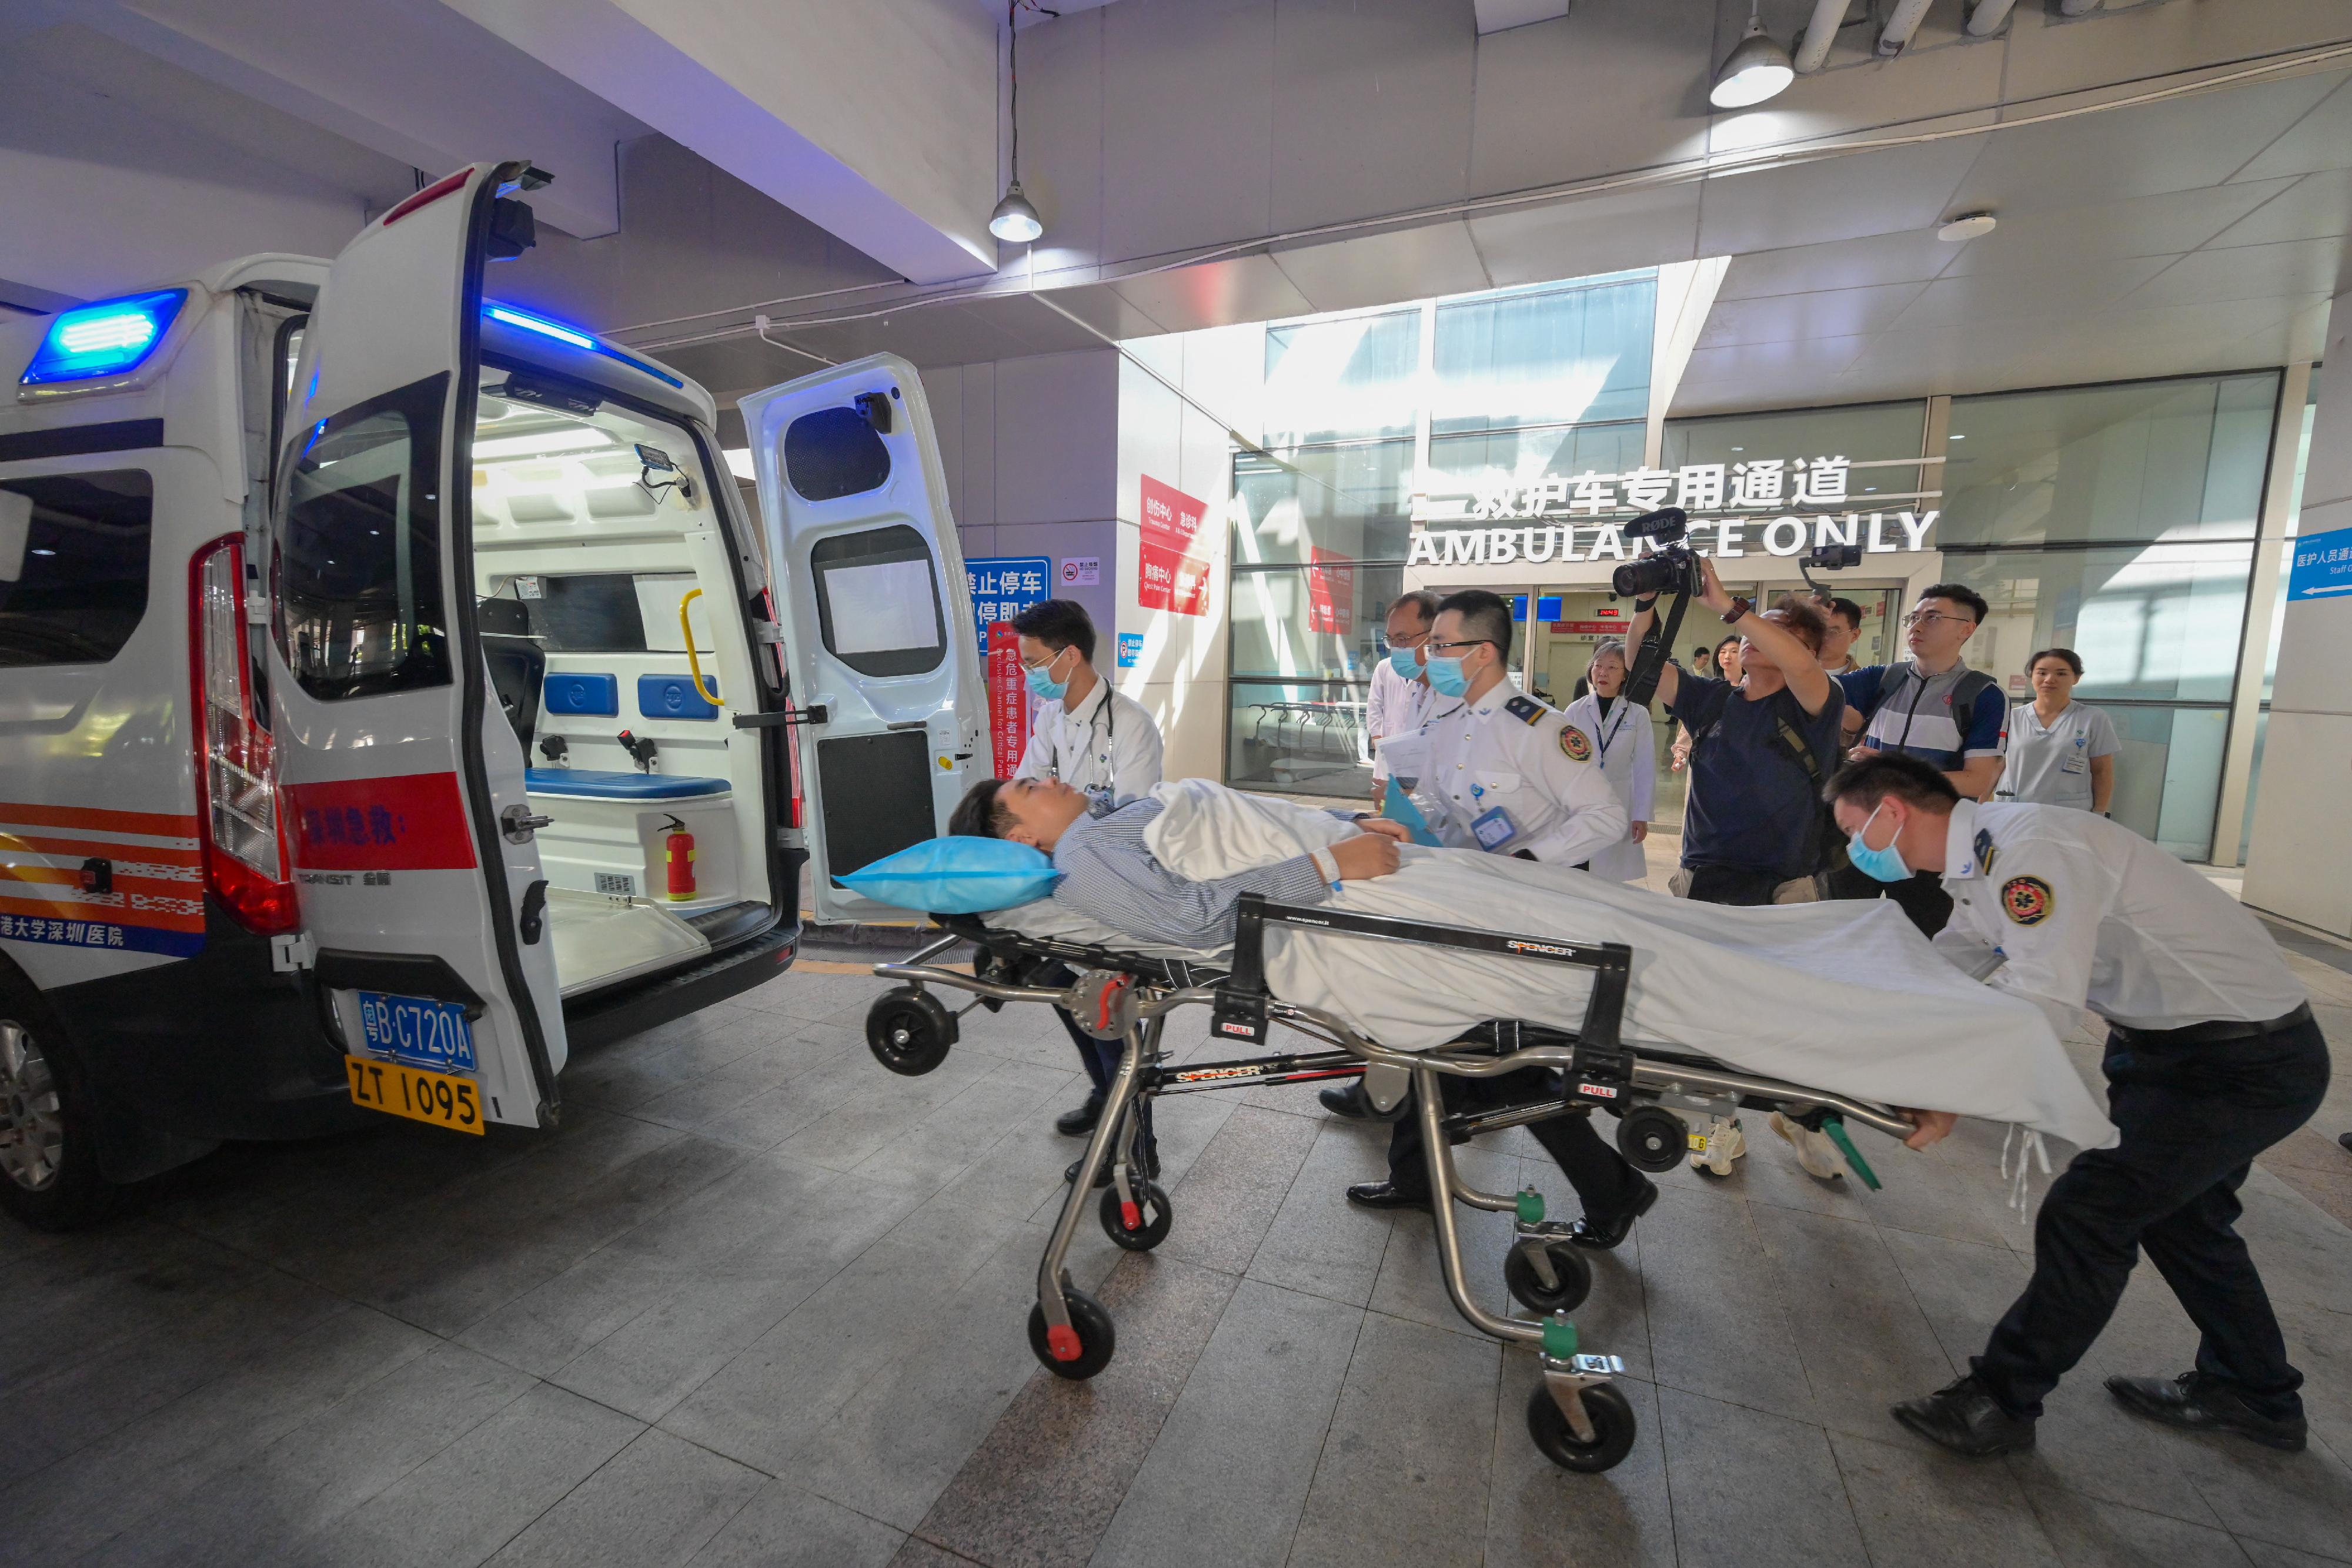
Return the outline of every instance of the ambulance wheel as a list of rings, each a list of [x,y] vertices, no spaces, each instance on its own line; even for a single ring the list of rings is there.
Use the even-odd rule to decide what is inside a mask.
[[[1172,1227],[1172,1209],[1167,1193],[1155,1183],[1144,1182],[1138,1186],[1135,1222],[1131,1228],[1116,1185],[1105,1188],[1097,1209],[1104,1232],[1117,1246],[1130,1251],[1148,1251],[1157,1247],[1170,1233]]]
[[[79,1069],[52,1016],[31,987],[7,975],[0,975],[0,1207],[28,1227],[47,1231],[69,1231],[94,1224],[111,1212],[121,1192],[100,1173],[96,1155],[95,1109]]]
[[[1075,1354],[1067,1359],[1058,1358],[1042,1306],[1033,1306],[1028,1323],[1029,1340],[1034,1355],[1046,1370],[1066,1380],[1083,1381],[1096,1375],[1108,1364],[1116,1350],[1116,1330],[1108,1312],[1091,1297],[1072,1288],[1063,1291],[1070,1325],[1068,1334],[1076,1336]]]
[[[1619,1150],[1629,1163],[1642,1171],[1655,1174],[1672,1170],[1685,1159],[1687,1152],[1687,1131],[1681,1118],[1663,1107],[1646,1104],[1627,1112],[1621,1120],[1616,1136]]]
[[[1628,1399],[1614,1385],[1601,1384],[1582,1390],[1581,1402],[1595,1436],[1590,1444],[1578,1439],[1549,1388],[1539,1380],[1529,1395],[1527,1410],[1528,1428],[1536,1446],[1557,1466],[1581,1473],[1597,1473],[1612,1469],[1629,1455],[1636,1435],[1636,1417]]]
[[[908,988],[899,988],[887,992],[870,1007],[866,1021],[866,1037],[870,1051],[880,1064],[895,1073],[914,1077],[928,1073],[942,1063],[960,1033],[956,1018],[931,994]]]
[[[1514,1300],[1539,1315],[1571,1312],[1588,1297],[1592,1282],[1591,1268],[1584,1250],[1564,1240],[1546,1243],[1546,1255],[1559,1281],[1556,1287],[1545,1287],[1531,1260],[1522,1249],[1515,1246],[1506,1256],[1504,1265],[1505,1281]]]

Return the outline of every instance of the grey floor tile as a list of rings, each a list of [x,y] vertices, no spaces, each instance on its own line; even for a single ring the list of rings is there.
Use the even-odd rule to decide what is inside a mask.
[[[1459,1316],[1440,1270],[1433,1217],[1417,1210],[1391,1211],[1391,1228],[1370,1304],[1374,1311],[1464,1334],[1485,1337]],[[1511,1311],[1501,1269],[1513,1237],[1513,1218],[1508,1215],[1456,1206],[1453,1209],[1464,1258],[1465,1276],[1475,1301],[1491,1312]],[[1455,1150],[1456,1169],[1463,1180],[1495,1194],[1516,1191],[1522,1182],[1524,1166],[1517,1157],[1473,1146]]]
[[[1385,1179],[1387,1128],[1330,1119],[1324,1123],[1250,1265],[1249,1277],[1361,1307],[1370,1301],[1386,1249],[1391,1222],[1388,1214],[1361,1208],[1347,1201],[1345,1191],[1350,1184]]]
[[[2035,1486],[2028,1491],[2042,1531],[2067,1568],[2139,1568],[2160,1562],[2169,1568],[2243,1568],[2247,1556],[2225,1531],[2055,1489]]]
[[[992,1072],[995,1064],[984,1058],[952,1055],[932,1073],[911,1079],[892,1074],[869,1059],[864,1066],[860,1089],[780,1145],[781,1151],[795,1158],[839,1170],[851,1169]]]
[[[1970,1568],[1990,1563],[2015,1568],[2057,1568],[2060,1561],[2022,1487],[2006,1468],[1965,1459],[1916,1444],[1874,1441],[1833,1431],[1829,1437],[1861,1531],[1874,1563],[1899,1563],[1922,1568]]]
[[[1911,1295],[1936,1334],[1954,1375],[1967,1367],[1969,1358],[1981,1351],[1990,1332],[2026,1284],[2032,1263],[2003,1247],[1981,1245],[1909,1231],[1887,1230],[1880,1234]]]
[[[1768,1206],[1751,1206],[1750,1216],[1760,1237],[1820,1418],[1832,1427],[1874,1438],[1886,1433],[1887,1388],[1933,1389],[1947,1381],[1950,1364],[1927,1321],[1911,1297],[1904,1276],[1876,1229],[1864,1223]]]
[[[1157,1437],[1237,1283],[1228,1275],[1169,1260],[1138,1256],[1123,1260],[1099,1293],[1118,1328],[1118,1351],[1107,1369],[1083,1384],[1034,1374],[917,1528],[920,1537],[999,1568],[1078,1568],[1087,1562]]]
[[[2221,1521],[2194,1484],[2194,1472],[2203,1456],[2179,1434],[2126,1413],[2084,1369],[2079,1369],[2045,1400],[2033,1450],[2008,1456],[2002,1461],[2036,1492],[2055,1487],[2137,1511],[2163,1514],[2201,1526],[2218,1527]]]
[[[2258,1541],[2242,1539],[2236,1543],[2254,1568],[2335,1568],[2347,1559],[2341,1557],[2326,1557],[2273,1545]]]
[[[906,1539],[901,1531],[787,1483],[771,1479],[763,1483],[751,1499],[690,1561],[692,1568],[879,1568],[889,1562]]]
[[[299,1544],[289,1556],[294,1563],[367,1568],[468,1568],[488,1559],[646,1430],[642,1423],[560,1389],[540,1385],[362,1506]]]
[[[1688,1556],[1699,1556],[1737,1542],[1738,1560],[1748,1564],[1862,1565],[1869,1561],[1829,1442],[1819,1427],[1667,1388],[1658,1391],[1676,1540]]]
[[[606,1464],[575,1487],[490,1560],[503,1565],[545,1564],[559,1568],[592,1562],[610,1568],[687,1563],[752,1500],[765,1482],[765,1477],[657,1429],[643,1433]]]
[[[1720,1193],[1698,1193],[1670,1187],[1640,1223],[1643,1273],[1654,1376],[1669,1386],[1810,1422],[1818,1421],[1818,1409],[1783,1301],[1747,1205]]]
[[[1170,1189],[1177,1218],[1174,1230],[1162,1247],[1172,1257],[1236,1274],[1245,1271],[1316,1138],[1316,1125],[1304,1120],[1242,1106],[1235,1109],[1183,1176]]]
[[[2284,1454],[2225,1436],[2180,1434],[2200,1452],[2190,1473],[2200,1495],[2226,1528],[2239,1538],[2352,1559],[2352,1472],[2338,1457],[2315,1445],[2298,1454]]]
[[[1364,1321],[1287,1559],[1290,1565],[1342,1568],[1384,1559],[1429,1565],[1456,1563],[1476,1568],[1483,1557],[1494,1457],[1499,1347],[1418,1323],[1370,1313]]]
[[[1287,1552],[1363,1316],[1361,1311],[1245,1280],[1240,1284],[1091,1561],[1102,1568],[1135,1565],[1281,1563]]]
[[[1525,1350],[1504,1354],[1496,1423],[1493,1472],[1485,1534],[1486,1568],[1567,1568],[1605,1563],[1613,1568],[1665,1568],[1676,1563],[1675,1526],[1666,1473],[1663,1430],[1654,1385],[1633,1378],[1617,1382],[1636,1414],[1637,1432],[1633,1450],[1617,1468],[1599,1475],[1576,1474],[1558,1468],[1536,1447],[1528,1433],[1525,1412],[1540,1375],[1537,1358]],[[1700,1545],[1692,1553],[1697,1563],[1717,1561],[1718,1554]]]

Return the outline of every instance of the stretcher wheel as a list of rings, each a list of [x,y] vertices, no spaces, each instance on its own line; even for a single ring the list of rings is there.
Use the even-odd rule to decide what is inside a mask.
[[[1666,1172],[1684,1162],[1688,1149],[1687,1131],[1681,1118],[1663,1107],[1646,1104],[1627,1112],[1621,1120],[1616,1136],[1618,1148],[1627,1161],[1638,1169],[1654,1174]]]
[[[1116,1350],[1116,1326],[1107,1310],[1088,1295],[1074,1289],[1065,1289],[1063,1295],[1076,1343],[1076,1354],[1066,1360],[1057,1358],[1042,1306],[1033,1306],[1028,1323],[1029,1339],[1034,1354],[1044,1367],[1058,1377],[1077,1382],[1093,1377],[1108,1364]]]
[[[1131,1251],[1148,1251],[1157,1247],[1169,1234],[1172,1226],[1172,1208],[1167,1193],[1154,1182],[1139,1184],[1134,1228],[1129,1226],[1125,1205],[1120,1201],[1116,1185],[1104,1188],[1098,1209],[1101,1225],[1108,1237],[1118,1247]]]
[[[1547,1256],[1559,1281],[1558,1287],[1547,1289],[1527,1252],[1516,1246],[1506,1255],[1504,1265],[1505,1281],[1515,1301],[1542,1316],[1574,1311],[1589,1294],[1592,1282],[1591,1267],[1583,1250],[1566,1241],[1551,1241],[1545,1246]]]
[[[1594,1439],[1590,1445],[1578,1439],[1549,1388],[1540,1380],[1530,1392],[1527,1411],[1528,1427],[1535,1445],[1557,1466],[1583,1474],[1610,1470],[1625,1458],[1633,1448],[1637,1427],[1634,1412],[1626,1397],[1614,1385],[1601,1384],[1583,1389],[1580,1399],[1594,1430]]]
[[[956,1019],[934,996],[910,988],[898,988],[885,994],[870,1007],[866,1021],[866,1040],[873,1055],[884,1067],[896,1073],[910,1076],[924,1075],[940,1066],[961,1034]]]

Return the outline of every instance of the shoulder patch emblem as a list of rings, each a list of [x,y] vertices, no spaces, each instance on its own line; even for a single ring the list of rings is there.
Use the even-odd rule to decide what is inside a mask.
[[[1978,874],[1988,877],[1990,873],[1997,855],[1997,851],[1989,830],[1980,829],[1975,836],[1972,846],[1978,863]]]
[[[1588,737],[1575,726],[1564,726],[1558,736],[1561,751],[1571,759],[1580,763],[1589,761],[1591,755],[1591,747]]]
[[[2000,902],[2005,914],[2014,923],[2023,925],[2037,925],[2046,918],[2054,906],[2054,894],[2049,883],[2039,876],[2021,875],[2011,879],[2000,886]]]
[[[1524,695],[1520,695],[1508,699],[1505,706],[1505,711],[1527,724],[1533,725],[1542,716],[1546,710],[1542,704]]]

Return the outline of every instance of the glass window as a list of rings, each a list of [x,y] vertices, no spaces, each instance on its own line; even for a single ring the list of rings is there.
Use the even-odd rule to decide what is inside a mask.
[[[1268,676],[1368,680],[1374,664],[1383,655],[1386,609],[1402,591],[1402,570],[1397,566],[1373,567],[1328,556],[1322,563],[1307,568],[1235,571],[1232,579],[1232,670],[1234,677]]]
[[[1656,288],[1654,273],[1643,272],[1442,302],[1436,308],[1433,355],[1435,376],[1431,429],[1438,433],[1645,418],[1648,411]]]
[[[2051,646],[2073,647],[2086,668],[2077,695],[2090,703],[2105,697],[2224,702],[2231,696],[2251,565],[2251,542],[2066,550],[1948,554],[1946,578],[1972,586],[1989,601],[1990,613],[1963,651],[1969,664],[2007,680],[2032,652]]]
[[[2229,715],[2225,707],[2179,708],[2158,706],[2119,705],[2105,709],[2117,729],[2121,748],[2116,758],[2116,788],[2111,802],[2111,816],[2177,856],[2198,862],[2210,859]]]
[[[142,620],[148,594],[153,482],[143,470],[118,470],[95,473],[21,477],[0,482],[0,668],[106,662],[118,653]]]
[[[1370,761],[1364,724],[1369,684],[1329,682],[1268,683],[1236,680],[1230,686],[1227,783],[1234,786],[1361,800],[1370,792]]]
[[[1617,475],[1642,467],[1646,427],[1640,422],[1570,427],[1554,426],[1432,436],[1430,444],[1431,491],[1432,496],[1480,496],[1500,489],[1518,490],[1547,478],[1572,479],[1587,473]]]
[[[1663,434],[1661,466],[1673,472],[1692,465],[1724,465],[1727,472],[1750,461],[1784,464],[1781,493],[1793,509],[1797,492],[1795,463],[1822,457],[1844,457],[1848,462],[1844,491],[1847,503],[1832,508],[1865,507],[1880,497],[1907,497],[1939,486],[1931,479],[1923,485],[1919,464],[1861,467],[1921,455],[1927,405],[1914,402],[1749,414],[1667,422]]]
[[[1356,559],[1402,560],[1408,552],[1412,446],[1405,440],[1312,449],[1236,453],[1234,460],[1234,563],[1237,568],[1267,563],[1307,563],[1316,549]]]
[[[310,431],[289,476],[278,560],[277,641],[299,683],[315,698],[332,700],[448,684],[450,674],[442,589],[438,444],[447,379],[445,373],[355,406]]]
[[[875,677],[921,674],[938,668],[946,654],[946,625],[930,547],[922,534],[908,525],[891,526],[819,539],[811,553],[822,639],[827,650],[855,671]]]
[[[1265,339],[1265,417],[1267,444],[1281,445],[1411,434],[1414,427],[1422,312],[1413,309],[1268,328]]]
[[[2237,863],[2243,866],[2250,852],[2252,833],[2259,791],[2270,714],[2266,707],[2257,713],[2244,809],[2239,830]]]
[[[2261,373],[1958,398],[1952,402],[1941,536],[1947,544],[2008,544],[2139,539],[2167,541],[2251,537],[2255,533],[2277,390],[2277,373]]]

